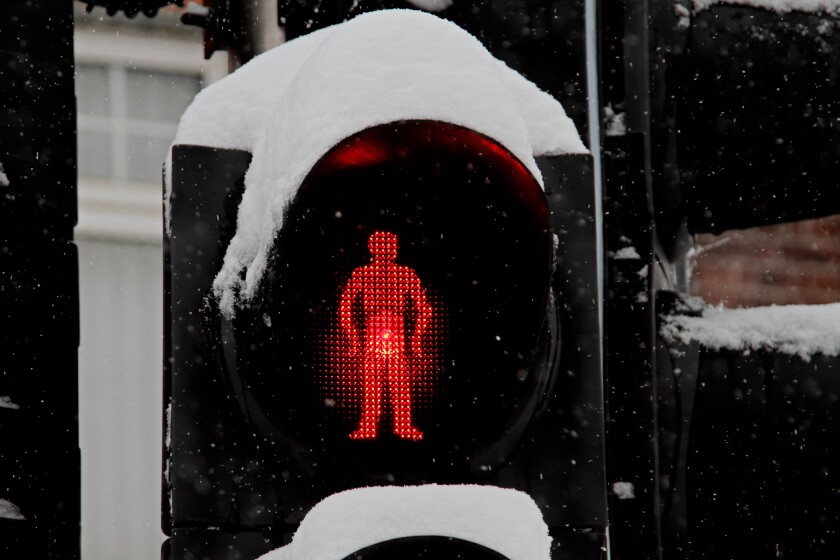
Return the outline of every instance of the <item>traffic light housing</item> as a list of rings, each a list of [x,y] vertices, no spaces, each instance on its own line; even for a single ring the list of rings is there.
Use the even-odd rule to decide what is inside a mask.
[[[289,538],[310,508],[325,496],[347,489],[375,484],[476,483],[525,490],[537,502],[558,548],[598,558],[604,545],[606,523],[596,202],[593,163],[578,139],[564,145],[566,119],[554,100],[490,57],[479,43],[454,26],[423,14],[402,11],[382,16],[362,16],[345,26],[381,40],[395,28],[372,29],[373,21],[413,20],[440,27],[436,50],[446,41],[461,41],[458,62],[475,57],[467,72],[431,72],[421,48],[404,61],[373,44],[359,60],[347,54],[360,40],[333,30],[282,46],[300,68],[288,90],[295,103],[253,124],[270,128],[269,139],[250,152],[209,147],[207,138],[182,136],[183,141],[201,145],[174,145],[166,173],[170,174],[167,288],[166,439],[164,529],[172,537],[165,548],[173,559],[228,545],[251,551],[279,546]],[[205,109],[239,91],[233,114],[241,108],[254,115],[246,99],[277,87],[268,73],[247,89],[231,81],[201,95],[202,106],[182,120],[182,131]],[[376,89],[377,81],[356,80],[371,70],[350,71],[362,92],[356,97],[339,86],[348,66],[378,63],[387,74],[416,84],[417,73],[430,72],[422,87]],[[259,241],[259,265],[250,272],[237,270],[244,235],[269,214],[279,225]],[[240,76],[253,80],[277,67],[270,54],[254,60]],[[323,88],[325,78],[339,85],[309,104],[308,88]],[[275,172],[301,178],[292,192]],[[272,209],[256,201],[282,198],[288,204]],[[326,104],[339,90],[349,99],[342,105]],[[461,78],[488,82],[488,87],[466,87]],[[563,115],[550,126],[539,115]],[[335,107],[355,108],[345,120]],[[227,122],[233,115],[222,110],[218,121]],[[318,123],[332,122],[327,134]],[[559,154],[533,158],[533,152]],[[215,145],[231,145],[225,136]]]
[[[169,336],[166,382],[168,445],[163,507],[171,557],[227,543],[244,549],[267,550],[286,541],[311,506],[333,492],[364,485],[473,482],[525,489],[541,507],[558,547],[601,550],[603,534],[569,531],[567,527],[597,527],[605,521],[597,301],[591,296],[597,281],[593,234],[591,160],[586,154],[541,158],[540,165],[551,191],[546,195],[522,166],[494,141],[466,129],[439,122],[409,121],[371,128],[340,143],[316,164],[291,206],[254,306],[239,309],[231,321],[214,308],[209,283],[233,234],[249,153],[192,146],[174,146],[168,266]],[[412,401],[423,438],[416,442],[393,435],[394,412],[384,410],[376,439],[354,440],[349,437],[357,426],[363,382],[340,328],[340,300],[354,269],[370,262],[368,243],[372,233],[388,230],[400,240],[396,263],[414,270],[439,321],[435,338],[429,329],[424,340],[430,365],[426,392],[415,386]],[[201,525],[230,527],[227,533],[200,531]],[[352,383],[349,393],[341,394],[341,381]],[[414,328],[409,308],[406,330]]]
[[[732,6],[715,6],[692,17],[683,78],[678,82],[677,139],[682,196],[685,202],[687,220],[692,231],[720,233],[727,230],[840,214],[840,190],[837,179],[840,173],[840,112],[835,101],[840,93],[840,64],[835,54],[840,45],[840,17],[836,14],[792,12],[782,13]]]
[[[300,188],[275,243],[265,279],[251,309],[239,310],[222,331],[230,334],[221,338],[230,384],[242,410],[265,437],[310,451],[297,456],[303,473],[311,462],[339,474],[341,489],[392,475],[398,482],[407,483],[493,470],[508,461],[531,417],[544,401],[551,371],[530,371],[540,337],[559,334],[545,332],[548,315],[557,313],[554,301],[549,309],[549,283],[553,262],[547,203],[535,178],[510,154],[494,142],[460,127],[436,122],[412,121],[376,126],[342,142],[321,159]],[[382,417],[368,422],[369,442],[353,441],[349,436],[361,422],[359,410],[380,411]],[[400,419],[403,410],[424,435],[409,443]],[[389,380],[367,388],[382,375]]]
[[[693,395],[723,403],[726,386],[719,390],[696,384],[698,347],[673,349],[660,335],[661,319],[682,305],[670,290],[686,290],[684,256],[695,233],[836,213],[839,207],[831,178],[837,176],[835,93],[837,22],[830,14],[773,12],[752,7],[714,4],[701,8],[684,2],[655,5],[631,1],[600,4],[601,104],[625,119],[592,136],[603,141],[606,365],[611,535],[614,556],[655,556],[707,550],[724,533],[754,553],[736,531],[719,532],[692,511],[735,511],[720,505],[717,471],[726,458],[690,459],[689,453],[716,448],[718,439],[703,440],[703,428],[691,423]],[[591,164],[576,156],[541,159],[553,230],[559,237],[552,286],[559,305],[562,370],[550,395],[577,395],[555,406],[549,402],[535,426],[552,435],[544,416],[561,409],[555,420],[571,410],[583,420],[578,425],[555,423],[568,438],[559,445],[542,445],[536,437],[515,451],[502,470],[483,474],[481,480],[531,489],[555,534],[564,540],[587,529],[603,530],[599,503],[572,520],[557,513],[557,504],[571,504],[568,488],[595,488],[603,470],[595,452],[589,455],[594,474],[586,484],[582,470],[568,479],[554,472],[551,492],[525,474],[530,466],[578,464],[577,445],[594,451],[601,432],[580,430],[601,413],[588,381],[567,381],[593,365],[585,359],[600,352],[596,314],[586,298],[597,292],[595,226],[595,196],[591,196]],[[523,5],[496,1],[448,7],[440,14],[473,31],[494,53],[562,100],[581,131],[587,128],[587,101],[582,78],[596,63],[583,57],[582,2]],[[256,374],[247,361],[261,362],[280,337],[274,316],[284,297],[264,287],[258,304],[230,322],[224,319],[210,328],[226,364],[219,382],[237,421],[259,437],[245,456],[266,457],[262,448],[288,444],[272,417],[258,417],[274,390],[264,384],[251,388]],[[353,345],[341,324],[341,294],[348,289],[353,270],[370,262],[366,244],[377,231],[393,233],[401,244],[404,235],[373,227],[357,231],[346,267],[321,297],[304,301],[333,322],[316,340],[336,340],[340,350],[314,365],[333,371],[360,358],[344,356]],[[289,483],[251,494],[270,497],[282,512],[270,519],[253,514],[271,538],[295,528],[315,473],[280,472]],[[289,38],[382,6],[380,2],[345,3],[327,8],[293,0],[280,3]],[[194,150],[188,157],[183,147],[179,165],[218,168],[226,158],[249,157],[241,152]],[[403,441],[391,432],[391,412],[382,412],[376,437],[363,445],[430,445],[428,428],[417,441]],[[266,464],[255,460],[240,479],[250,489]],[[176,543],[196,517],[182,516],[176,520]],[[703,471],[700,486],[686,486],[689,460],[695,473]],[[199,180],[184,177],[183,193],[200,192]],[[334,433],[353,435],[358,417],[345,418],[346,425]],[[816,513],[809,528],[828,526],[832,518]],[[231,211],[201,210],[231,224]],[[227,515],[242,527],[242,506],[235,506]],[[425,291],[421,266],[397,261],[418,276]],[[340,488],[347,473],[333,471],[328,478]],[[288,228],[276,239],[275,250],[294,235]],[[708,405],[701,414],[724,414],[730,409]],[[341,400],[328,395],[321,404],[332,411]],[[436,476],[459,470],[454,465],[435,466]],[[709,535],[708,545],[688,542],[693,535]],[[172,455],[189,456],[191,447],[183,442]],[[236,207],[238,187],[230,191],[227,208]],[[430,360],[436,369],[445,365],[445,356]],[[711,378],[725,379],[729,373],[715,369]],[[438,332],[449,332],[448,314]],[[416,320],[409,317],[404,329],[408,334]],[[201,228],[223,227],[209,219]],[[180,490],[189,497],[189,486],[182,480]],[[305,466],[313,447],[301,453]],[[313,433],[327,428],[315,420]],[[304,351],[291,360],[305,363]],[[388,471],[384,483],[399,478]],[[221,234],[221,248],[232,233]],[[314,287],[324,278],[315,273]],[[185,414],[180,425],[193,421]],[[329,192],[323,184],[314,192]]]

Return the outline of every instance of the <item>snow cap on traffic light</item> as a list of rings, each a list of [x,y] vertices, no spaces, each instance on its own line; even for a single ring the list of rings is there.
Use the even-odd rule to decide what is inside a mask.
[[[378,543],[409,537],[449,537],[477,544],[499,553],[510,560],[550,560],[550,538],[539,508],[528,495],[520,491],[492,486],[466,485],[425,485],[401,487],[372,487],[353,489],[330,496],[311,509],[295,534],[291,544],[262,556],[259,560],[341,560],[354,553]]]
[[[455,25],[430,14],[408,10],[389,10],[369,13],[290,42],[254,59],[235,73],[200,93],[181,121],[175,143],[250,150],[254,157],[245,179],[245,192],[239,208],[238,227],[225,256],[223,267],[213,285],[223,313],[232,317],[236,304],[253,297],[265,270],[268,253],[288,206],[307,174],[324,154],[347,137],[373,126],[412,119],[438,121],[462,126],[493,139],[519,159],[541,185],[541,176],[533,156],[587,151],[559,102],[492,56],[472,35]]]

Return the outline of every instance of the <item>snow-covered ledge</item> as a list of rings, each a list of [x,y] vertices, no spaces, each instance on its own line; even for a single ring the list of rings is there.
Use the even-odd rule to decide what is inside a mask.
[[[794,12],[823,13],[840,15],[840,0],[693,0],[694,10],[699,11],[704,10],[716,5],[733,5],[753,7],[781,13]]]
[[[669,342],[688,343],[696,342],[705,348],[713,350],[728,350],[746,352],[764,350],[799,356],[808,362],[813,355],[840,356],[840,303],[823,305],[794,305],[731,309],[715,307],[703,307],[701,316],[673,315],[665,317],[660,333]]]

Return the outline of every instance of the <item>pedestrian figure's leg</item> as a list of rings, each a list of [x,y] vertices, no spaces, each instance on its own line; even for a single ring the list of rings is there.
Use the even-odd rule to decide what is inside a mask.
[[[361,419],[358,427],[349,437],[353,439],[374,439],[377,434],[378,425],[382,410],[382,385],[385,372],[383,360],[377,358],[373,355],[369,354],[365,356],[363,364],[364,388]]]
[[[388,360],[388,379],[393,415],[393,432],[401,438],[413,440],[420,440],[423,436],[422,432],[412,425],[411,414],[411,400],[410,369],[404,353],[401,353]]]

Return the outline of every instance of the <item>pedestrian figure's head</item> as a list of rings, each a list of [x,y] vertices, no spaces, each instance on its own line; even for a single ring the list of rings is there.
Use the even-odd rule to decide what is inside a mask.
[[[398,246],[398,239],[396,235],[390,232],[385,232],[377,231],[370,235],[368,245],[372,260],[394,261],[396,259]]]

